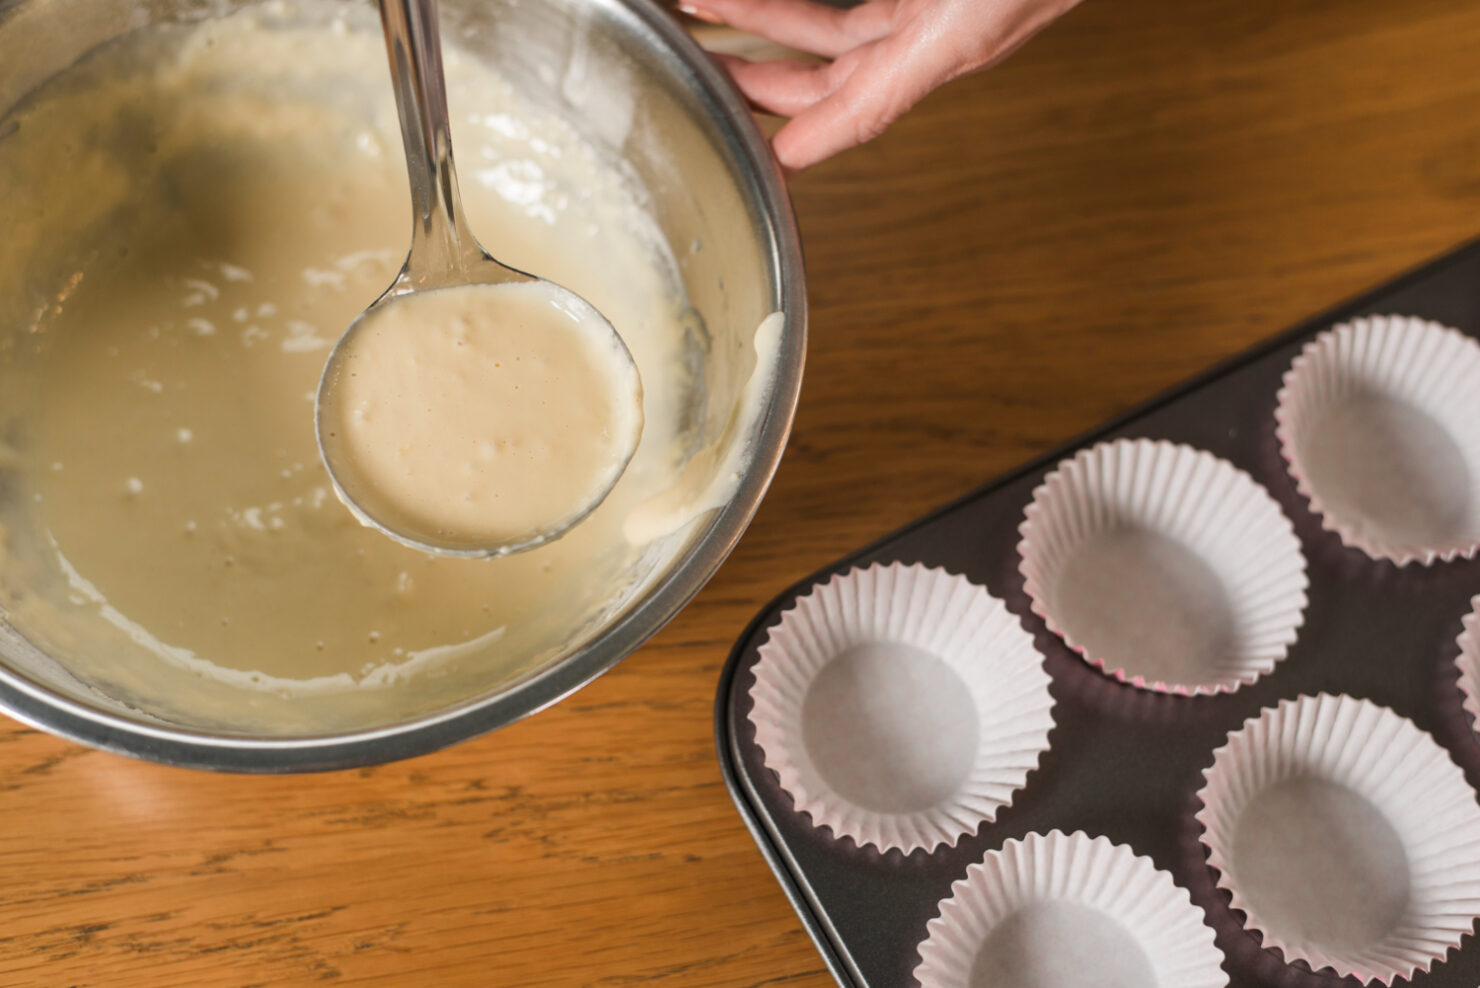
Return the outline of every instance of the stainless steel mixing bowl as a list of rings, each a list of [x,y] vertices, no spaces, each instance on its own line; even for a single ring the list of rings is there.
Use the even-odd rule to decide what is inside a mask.
[[[778,373],[767,413],[755,433],[734,499],[694,528],[634,597],[590,627],[572,630],[571,647],[504,682],[469,682],[462,693],[400,711],[393,706],[345,730],[283,734],[190,723],[190,718],[152,708],[148,696],[116,696],[72,672],[9,625],[0,621],[0,708],[26,723],[93,746],[176,765],[227,770],[275,772],[331,769],[387,761],[426,752],[486,732],[549,705],[607,670],[651,636],[693,597],[733,548],[760,501],[781,456],[799,393],[805,347],[806,303],[800,245],[783,179],[743,101],[723,75],[667,13],[647,0],[443,0],[443,36],[498,66],[527,99],[556,109],[634,174],[675,254],[691,303],[716,336],[711,354],[749,353],[743,334],[772,310],[786,313]],[[218,16],[240,4],[186,0],[0,0],[0,140],[5,139],[4,112],[39,84],[96,46],[150,22]],[[723,417],[726,408],[709,408],[704,414]],[[733,400],[738,388],[716,389]],[[0,221],[7,192],[0,190]]]

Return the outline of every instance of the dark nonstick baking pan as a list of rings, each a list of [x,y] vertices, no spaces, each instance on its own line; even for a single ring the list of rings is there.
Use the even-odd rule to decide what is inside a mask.
[[[986,852],[1030,832],[1083,830],[1125,844],[1169,872],[1207,914],[1234,988],[1310,988],[1358,983],[1288,964],[1260,944],[1215,885],[1194,818],[1202,775],[1227,734],[1264,708],[1301,694],[1346,693],[1389,707],[1431,734],[1462,768],[1472,787],[1480,783],[1480,748],[1461,706],[1453,662],[1462,618],[1480,587],[1480,559],[1398,568],[1346,547],[1320,524],[1290,477],[1275,436],[1274,408],[1282,377],[1304,344],[1332,324],[1363,315],[1396,314],[1424,317],[1480,338],[1480,245],[1478,240],[1329,312],[1321,314],[1093,432],[834,563],[785,590],[756,616],[740,637],[722,673],[716,701],[717,746],[723,771],[740,813],[839,983],[874,988],[913,985],[918,946],[952,883]],[[748,716],[757,650],[794,600],[834,574],[875,563],[919,563],[963,575],[1002,599],[1035,638],[1053,682],[1056,721],[1048,750],[1010,805],[952,847],[884,853],[813,827],[766,767]],[[1196,697],[1152,693],[1117,683],[1074,654],[1031,610],[1018,569],[1019,524],[1033,491],[1056,464],[1095,442],[1123,437],[1163,439],[1204,449],[1246,471],[1270,492],[1293,522],[1306,557],[1310,599],[1298,640],[1273,672],[1233,693]],[[1472,935],[1448,959],[1410,981],[1415,988],[1474,988],[1480,984],[1480,946]]]

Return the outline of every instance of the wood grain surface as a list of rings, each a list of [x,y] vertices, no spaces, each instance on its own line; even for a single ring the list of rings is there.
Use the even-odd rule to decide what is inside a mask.
[[[939,91],[882,139],[797,178],[793,189],[809,262],[812,344],[795,433],[772,490],[737,551],[699,597],[654,640],[610,674],[555,708],[482,739],[402,764],[315,777],[228,777],[167,769],[81,748],[5,721],[0,743],[0,985],[230,986],[335,983],[395,985],[828,985],[827,973],[733,809],[713,755],[713,690],[729,647],[754,612],[787,583],[1284,326],[1480,232],[1480,4],[1465,0],[1089,0],[1001,68]]]

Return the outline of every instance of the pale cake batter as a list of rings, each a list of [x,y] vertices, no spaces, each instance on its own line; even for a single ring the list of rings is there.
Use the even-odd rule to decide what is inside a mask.
[[[600,502],[630,460],[642,432],[641,384],[627,351],[597,310],[547,281],[451,287],[391,297],[367,312],[333,360],[320,393],[320,441],[330,467],[353,504],[396,534],[440,546],[469,550],[519,543],[559,532]]]
[[[486,562],[424,556],[364,527],[335,499],[315,448],[312,398],[326,352],[341,329],[388,285],[410,241],[410,208],[382,44],[371,12],[336,6],[313,27],[284,27],[285,15],[239,14],[221,22],[143,31],[94,55],[41,90],[0,127],[0,189],[6,189],[7,234],[0,238],[1,517],[11,534],[0,578],[6,620],[83,679],[122,699],[145,696],[149,710],[240,730],[313,731],[387,716],[374,688],[420,676],[426,694],[401,686],[395,709],[407,715],[506,680],[567,648],[639,588],[674,549],[663,537],[733,489],[733,477],[682,469],[698,444],[689,430],[703,387],[671,256],[627,185],[557,120],[530,111],[494,75],[449,52],[449,90],[470,222],[500,258],[572,288],[607,316],[631,349],[644,385],[642,442],[608,500],[564,538],[528,553]],[[294,698],[330,698],[308,709]]]

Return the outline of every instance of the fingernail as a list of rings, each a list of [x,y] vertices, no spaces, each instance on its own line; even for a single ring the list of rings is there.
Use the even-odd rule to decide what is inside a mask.
[[[712,24],[724,24],[721,18],[709,10],[693,5],[680,3],[677,9],[686,15],[701,21]]]

